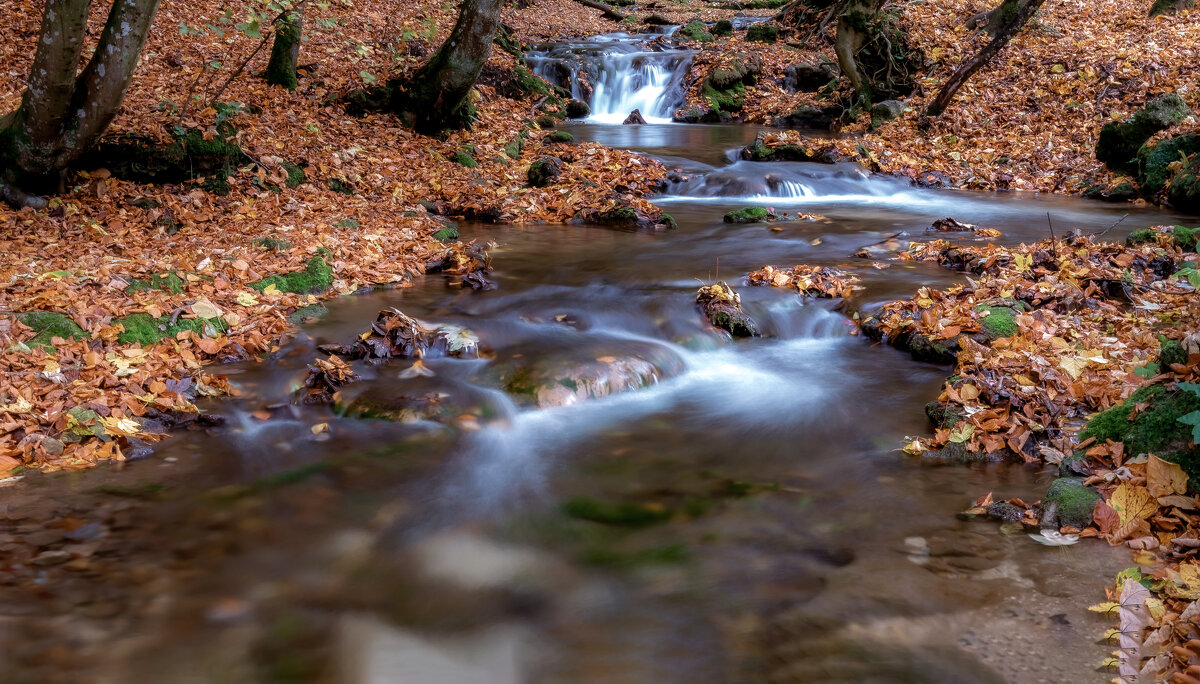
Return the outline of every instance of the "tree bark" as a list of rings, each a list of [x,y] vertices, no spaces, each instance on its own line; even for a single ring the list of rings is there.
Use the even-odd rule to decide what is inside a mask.
[[[990,61],[1028,21],[1044,2],[1044,0],[1025,0],[1012,17],[976,55],[963,63],[949,78],[923,115],[931,120],[944,112],[957,92],[973,74]]]
[[[302,15],[299,9],[285,14],[277,23],[271,54],[266,71],[266,79],[269,84],[282,86],[289,90],[294,90],[298,85],[297,71],[302,33]]]
[[[469,96],[487,59],[491,53],[503,0],[462,0],[457,22],[450,35],[430,60],[405,84],[401,84],[393,98],[393,108],[403,115],[411,118],[414,129],[424,134],[435,134],[447,129],[469,127],[472,117]]]
[[[90,0],[47,0],[37,47],[26,90],[20,106],[0,123],[0,164],[4,169],[0,181],[4,186],[0,196],[11,204],[30,204],[32,192],[45,192],[57,186],[62,171],[81,154],[96,143],[117,112],[136,68],[158,4],[158,0],[115,0],[94,53],[82,72],[76,74],[86,30]]]
[[[835,37],[835,50],[842,73],[846,76],[858,96],[869,101],[872,95],[870,86],[858,66],[856,57],[867,38],[872,23],[886,0],[849,0],[839,13]]]

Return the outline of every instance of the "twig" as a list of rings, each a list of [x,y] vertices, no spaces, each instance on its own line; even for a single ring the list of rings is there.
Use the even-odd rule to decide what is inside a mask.
[[[1089,237],[1097,237],[1105,235],[1122,222],[1130,215],[1126,213],[1115,222],[1103,231],[1093,234]]]
[[[1050,233],[1052,240],[1057,240],[1055,235],[1051,218],[1050,212],[1047,212],[1047,218],[1049,226]]]

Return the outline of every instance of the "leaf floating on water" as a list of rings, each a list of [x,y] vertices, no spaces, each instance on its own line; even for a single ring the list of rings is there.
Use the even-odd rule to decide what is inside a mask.
[[[402,379],[409,379],[417,377],[435,377],[435,372],[427,367],[418,359],[413,365],[399,373],[398,377]]]
[[[1035,541],[1046,546],[1065,546],[1072,545],[1078,542],[1080,538],[1078,534],[1062,534],[1058,530],[1048,529],[1042,529],[1039,534],[1029,533],[1028,536]]]

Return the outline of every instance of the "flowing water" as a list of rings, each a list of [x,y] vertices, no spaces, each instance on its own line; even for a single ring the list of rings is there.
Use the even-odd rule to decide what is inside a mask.
[[[558,58],[595,71],[594,120],[571,127],[577,136],[656,155],[684,172],[658,201],[679,221],[679,230],[651,235],[592,227],[463,225],[463,239],[495,240],[495,291],[454,290],[443,276],[332,303],[330,314],[265,363],[228,368],[242,396],[204,407],[227,418],[223,427],[179,434],[145,458],[115,468],[28,478],[6,489],[5,534],[58,525],[77,559],[0,583],[0,658],[10,681],[197,682],[1082,682],[1108,679],[1093,669],[1109,649],[1095,642],[1108,624],[1086,610],[1128,554],[1093,543],[1051,549],[989,523],[959,521],[954,515],[984,493],[1037,499],[1053,473],[1014,465],[932,467],[897,452],[905,437],[929,431],[922,409],[949,372],[861,339],[834,306],[770,288],[738,287],[765,336],[734,342],[708,328],[693,304],[697,286],[769,264],[863,265],[848,254],[900,232],[921,240],[930,221],[946,216],[1001,229],[1006,243],[1041,239],[1053,227],[1104,230],[1129,211],[1112,236],[1176,218],[1162,213],[1061,198],[921,189],[844,166],[732,162],[735,151],[755,137],[752,126],[604,125],[638,107],[660,119],[668,115],[689,56],[666,45],[650,60],[629,36],[543,47],[530,61],[544,74]],[[345,402],[367,398],[404,405],[433,396],[442,419],[395,422],[349,418],[329,408],[288,404],[319,342],[349,342],[383,308],[393,306],[431,323],[474,330],[487,352],[482,360],[441,359],[358,368],[368,379],[346,390]],[[935,267],[881,260],[862,272],[866,307],[962,277]],[[725,225],[721,214],[751,203],[825,218],[763,225]]]

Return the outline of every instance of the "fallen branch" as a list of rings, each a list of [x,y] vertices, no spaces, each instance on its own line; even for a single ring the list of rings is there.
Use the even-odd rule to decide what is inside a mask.
[[[603,16],[608,19],[615,21],[622,22],[626,20],[629,16],[619,13],[610,6],[597,0],[574,0],[575,2],[591,8],[600,10],[604,12]]]
[[[44,209],[48,204],[47,198],[29,194],[19,189],[0,180],[0,199],[17,209],[28,207],[35,209]]]
[[[997,32],[994,38],[973,57],[962,64],[949,78],[925,112],[923,118],[927,121],[938,116],[944,112],[957,92],[973,74],[989,62],[1009,41],[1043,4],[1044,0],[1029,0],[1020,6],[1013,18]]]

